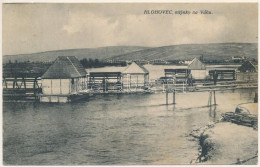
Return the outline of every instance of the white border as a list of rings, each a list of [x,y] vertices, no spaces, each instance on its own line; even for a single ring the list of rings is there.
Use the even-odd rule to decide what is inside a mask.
[[[237,3],[244,2],[248,3],[253,2],[257,2],[260,0],[2,0],[1,4],[2,3],[92,3],[90,2],[99,3],[111,3],[115,2],[126,3],[140,2],[155,3],[161,3],[165,2],[174,3],[198,3],[202,2],[209,3],[233,3],[231,2]]]
[[[0,34],[1,38],[0,39],[1,42],[0,49],[2,55],[2,4],[5,3],[119,3],[117,2],[124,3],[134,3],[132,2],[139,3],[242,3],[258,3],[258,9],[259,10],[260,5],[259,4],[259,0],[33,0],[2,0],[0,3],[0,7],[1,15],[0,19],[1,23],[0,30]],[[0,84],[1,90],[0,96],[1,94],[0,103],[1,103],[0,110],[1,127],[0,130],[0,144],[1,142],[0,149],[0,166],[4,166],[3,163],[3,147],[2,149],[3,143],[3,110],[2,89],[2,80]],[[222,166],[226,167],[228,166],[232,167],[237,166],[243,166],[245,165],[212,165],[217,167],[218,166]],[[258,35],[259,34],[260,26],[259,16],[260,18],[259,11],[258,10]],[[2,79],[2,59],[1,57],[0,62],[1,66],[0,73],[1,81]],[[179,166],[189,166],[187,165],[163,165],[164,166],[162,167]],[[258,132],[258,151],[260,147],[259,131]],[[213,166],[211,165],[210,165],[193,165],[195,166],[206,167]],[[260,45],[258,40],[258,42],[258,62],[259,60],[259,51]],[[260,79],[260,74],[258,73],[258,87],[260,86],[259,77]],[[147,165],[150,166],[162,166],[162,165]],[[259,161],[259,154],[258,157],[258,164],[260,164]],[[258,65],[258,70],[259,72],[260,67]],[[258,90],[258,96],[260,92],[258,88]],[[258,103],[258,108],[259,110],[260,106]],[[99,167],[101,165],[95,165],[95,166]],[[139,167],[143,166],[137,165],[135,166]],[[252,166],[259,166],[257,165],[249,165]],[[259,124],[258,122],[258,131],[259,129]],[[259,119],[260,115],[259,117],[258,115],[258,121]],[[33,167],[35,166],[31,166],[29,167]],[[108,165],[111,166],[113,165]],[[13,166],[8,166],[11,167]],[[47,166],[42,166],[45,167]]]

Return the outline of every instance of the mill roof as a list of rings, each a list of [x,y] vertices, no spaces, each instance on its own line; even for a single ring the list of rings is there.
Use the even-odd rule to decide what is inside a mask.
[[[206,69],[205,64],[200,61],[199,59],[195,58],[188,64],[188,69],[195,70],[205,70]]]
[[[64,79],[81,77],[86,76],[86,72],[85,69],[79,61],[75,56],[59,56],[54,62],[43,75],[42,78],[45,79]]]
[[[149,74],[149,71],[144,67],[135,63],[134,61],[133,63],[126,68],[122,73],[125,74]]]
[[[256,67],[249,61],[245,61],[238,69],[242,72],[244,72],[248,71],[252,72],[256,71]]]

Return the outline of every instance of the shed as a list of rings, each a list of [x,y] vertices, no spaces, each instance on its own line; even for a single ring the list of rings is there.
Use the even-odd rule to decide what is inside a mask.
[[[188,64],[188,69],[192,70],[191,71],[192,78],[196,80],[203,80],[205,79],[207,75],[206,68],[205,64],[200,61],[199,59],[195,58]]]
[[[256,72],[256,68],[250,61],[246,61],[237,69],[241,72]]]
[[[176,79],[176,82],[180,82],[181,80],[181,82],[185,81],[189,78],[190,74],[190,69],[182,68],[175,68],[173,69],[164,69],[165,75],[165,77],[174,78]]]
[[[145,88],[149,83],[149,71],[144,67],[135,63],[136,62],[132,62],[132,64],[127,67],[122,73],[122,77],[123,85],[124,88]]]
[[[121,90],[121,72],[90,72],[89,77],[89,85],[88,85],[90,89],[94,90],[98,90],[102,89],[105,92],[109,90]]]
[[[66,95],[75,94],[81,90],[86,89],[87,84],[86,86],[87,81],[86,77],[87,73],[82,65],[75,56],[59,56],[54,62],[42,76],[42,89],[43,95],[51,95],[53,99],[54,98],[55,98],[59,99],[56,101],[60,101],[66,100],[61,98],[63,96],[58,96],[61,95]],[[50,99],[44,99],[44,98],[40,101],[50,101]]]
[[[212,80],[214,80],[214,77],[213,76],[215,72],[217,75],[217,80],[220,81],[236,80],[236,71],[234,69],[226,68],[220,68],[213,70],[209,70],[209,78]]]

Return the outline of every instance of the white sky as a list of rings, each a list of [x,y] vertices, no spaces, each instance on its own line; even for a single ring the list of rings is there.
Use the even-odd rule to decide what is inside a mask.
[[[200,43],[217,43],[232,42],[257,43],[258,31],[257,25],[258,18],[257,7],[257,3],[222,3],[216,4],[168,3],[157,4],[153,3],[140,4],[128,3],[105,3],[93,4],[88,3],[82,4],[63,4],[3,4],[3,55],[30,53],[54,50],[82,48],[91,48],[107,46],[127,45],[142,46],[159,46],[179,44]],[[211,15],[144,15],[144,10],[156,10],[154,9],[185,10],[195,10],[208,9],[214,13]]]

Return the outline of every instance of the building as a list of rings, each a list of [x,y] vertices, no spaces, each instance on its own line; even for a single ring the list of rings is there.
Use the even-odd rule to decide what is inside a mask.
[[[199,59],[195,58],[188,64],[188,69],[192,70],[191,71],[191,73],[192,79],[197,80],[203,80],[205,79],[207,75],[206,68],[205,64],[200,61]]]
[[[149,71],[142,66],[139,65],[134,62],[126,68],[122,73],[122,76],[123,88],[130,89],[144,89],[148,86],[149,82]]]
[[[232,60],[235,61],[236,60],[240,61],[241,60],[245,60],[245,57],[239,56],[232,56]]]
[[[249,61],[246,61],[237,69],[241,72],[256,72],[257,71],[255,66]]]
[[[137,60],[133,60],[133,62],[144,65],[144,64],[148,64],[150,62],[148,60],[140,59],[135,59]]]
[[[217,79],[216,77],[217,81],[223,81],[236,80],[236,70],[227,68],[216,68],[218,69],[210,70],[209,69],[208,75],[209,73],[209,78],[210,80],[214,80],[213,74],[214,76],[214,73],[217,77]]]
[[[193,61],[188,60],[185,60],[183,64],[189,64]]]
[[[43,94],[40,97],[40,101],[43,102],[66,102],[70,101],[70,95],[74,95],[78,93],[82,90],[86,89],[87,84],[87,80],[86,76],[87,74],[84,68],[77,58],[73,56],[59,56],[54,62],[42,76],[42,90]]]

